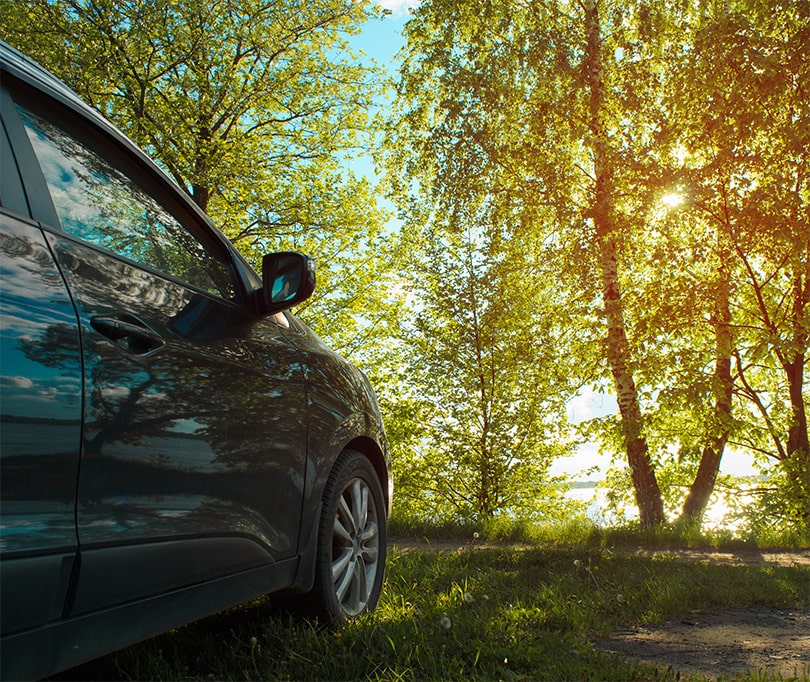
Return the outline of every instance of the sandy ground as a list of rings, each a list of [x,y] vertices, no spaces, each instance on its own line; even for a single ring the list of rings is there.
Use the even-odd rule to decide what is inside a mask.
[[[750,671],[766,671],[780,675],[786,679],[810,680],[810,609],[746,608],[692,614],[687,618],[654,626],[620,630],[597,644],[597,648],[712,678]],[[736,552],[720,552],[689,550],[666,552],[691,561],[735,564],[796,566],[808,568],[808,592],[810,592],[810,550],[791,552],[775,552],[751,550]],[[637,550],[643,554],[654,553]]]
[[[810,680],[810,609],[747,608],[743,609],[729,609],[708,613],[695,613],[686,618],[658,625],[617,630],[611,637],[595,643],[599,650],[611,652],[680,671],[699,674],[709,679],[753,671],[764,671],[780,675],[785,679]],[[655,550],[636,549],[637,553],[644,555],[675,555],[686,560],[745,565],[800,566],[808,569],[808,589],[810,593],[810,549],[792,552],[748,550],[725,552],[694,550]],[[415,550],[453,551],[466,548],[455,542],[423,542],[411,540],[397,540],[393,544],[400,553]]]
[[[686,672],[698,673],[710,678],[754,671],[766,671],[779,674],[785,679],[796,678],[810,680],[810,609],[782,610],[762,608],[724,610],[712,613],[694,614],[686,618],[652,627],[642,627],[616,631],[610,638],[597,643],[597,648]]]

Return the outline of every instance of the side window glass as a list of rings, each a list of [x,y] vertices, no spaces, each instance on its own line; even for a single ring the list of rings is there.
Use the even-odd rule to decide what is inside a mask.
[[[225,298],[232,298],[234,293],[233,283],[226,265],[217,259],[168,211],[152,196],[104,158],[75,138],[35,114],[19,108],[21,117],[38,159],[63,230],[67,233],[196,287]]]

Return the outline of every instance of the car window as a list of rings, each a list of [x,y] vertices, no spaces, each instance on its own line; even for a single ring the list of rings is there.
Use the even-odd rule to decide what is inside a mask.
[[[18,107],[22,120],[38,159],[64,232],[203,290],[227,298],[234,297],[234,288],[228,266],[208,252],[203,244],[181,224],[179,220],[149,193],[100,154],[50,122],[22,107]]]

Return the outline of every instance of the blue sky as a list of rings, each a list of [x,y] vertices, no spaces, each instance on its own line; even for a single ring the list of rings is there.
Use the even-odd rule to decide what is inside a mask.
[[[369,57],[373,59],[382,66],[392,63],[395,54],[404,43],[401,33],[403,27],[409,17],[409,8],[418,5],[417,0],[386,0],[377,3],[391,14],[380,20],[369,21],[363,27],[362,33],[352,38],[350,42],[355,49],[361,50]]]
[[[395,55],[404,45],[402,30],[409,17],[409,8],[417,5],[419,0],[384,0],[377,4],[389,12],[385,17],[366,22],[362,27],[362,32],[349,38],[349,44],[352,52],[368,59],[389,72],[393,77],[395,68]],[[367,177],[375,185],[377,180],[372,159],[361,156],[355,157],[350,162],[355,175]],[[382,197],[380,203],[388,209],[393,209],[392,205]],[[385,100],[378,100],[380,106],[385,106]]]

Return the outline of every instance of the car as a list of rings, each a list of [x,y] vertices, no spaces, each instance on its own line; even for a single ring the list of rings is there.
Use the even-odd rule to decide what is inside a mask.
[[[237,604],[272,592],[327,621],[343,621],[375,608],[383,583],[392,483],[391,463],[377,399],[365,374],[330,349],[290,311],[313,294],[316,273],[311,258],[296,252],[266,254],[260,276],[179,186],[122,133],[47,71],[7,44],[0,44],[0,551],[0,676],[6,680],[43,677]]]

